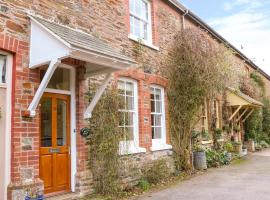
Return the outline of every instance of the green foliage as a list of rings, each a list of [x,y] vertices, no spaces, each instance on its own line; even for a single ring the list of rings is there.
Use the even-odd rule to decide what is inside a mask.
[[[207,167],[211,168],[212,167],[219,167],[223,165],[228,165],[230,163],[230,159],[228,155],[228,152],[224,151],[218,151],[211,149],[207,149],[206,152]]]
[[[162,159],[154,161],[148,166],[145,166],[142,170],[143,175],[143,179],[147,181],[148,183],[152,184],[156,184],[165,179],[169,177],[170,175],[169,171],[170,171],[166,163],[166,160]]]
[[[89,145],[89,166],[93,174],[94,184],[94,188],[96,192],[105,195],[118,193],[117,192],[119,189],[119,176],[118,172],[120,163],[119,156],[119,142],[121,139],[121,130],[118,126],[120,117],[118,112],[119,106],[120,101],[116,90],[112,89],[108,89],[103,95],[93,111],[92,116],[89,122],[89,127],[92,134],[87,140],[87,144]]]
[[[269,144],[270,140],[270,100],[268,98],[264,97],[262,101],[264,105],[262,112],[263,117],[262,126],[262,130],[266,137],[268,138],[266,140]]]
[[[212,43],[203,31],[201,31],[190,29],[186,29],[176,34],[174,44],[170,52],[167,64],[164,68],[164,72],[169,81],[167,90],[168,92],[170,123],[170,128],[171,140],[175,154],[176,162],[176,168],[179,170],[192,170],[191,153],[191,142],[192,132],[200,114],[201,106],[207,98],[213,98],[217,93],[221,93],[227,86],[229,82],[228,77],[231,78],[232,70],[230,60],[229,58],[231,54],[226,48]]]
[[[193,152],[201,152],[205,151],[205,149],[203,145],[199,145],[197,144],[193,146]]]
[[[146,180],[143,179],[138,182],[138,187],[142,189],[144,191],[146,191],[150,189],[150,183]]]
[[[261,140],[263,141],[260,141],[259,145],[260,144],[262,148],[269,148],[269,144],[265,141]]]
[[[254,73],[253,71],[250,75],[250,78],[254,81],[261,90],[261,91],[264,95],[265,91],[265,84],[262,77],[259,73],[255,71]]]
[[[245,126],[245,133],[246,131],[245,139],[247,140],[251,139],[256,141],[260,141],[262,139],[261,137],[263,136],[262,125],[263,119],[262,110],[260,109],[256,109],[252,114],[246,121]]]
[[[233,149],[233,144],[230,142],[226,142],[223,147],[224,150],[228,152],[233,152],[234,148]]]
[[[222,129],[216,128],[214,131],[217,138],[217,139],[221,139],[222,137]]]

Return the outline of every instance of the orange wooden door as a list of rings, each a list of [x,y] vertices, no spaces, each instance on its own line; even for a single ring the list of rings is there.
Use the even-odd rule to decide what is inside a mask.
[[[59,192],[70,191],[70,97],[66,95],[54,94],[49,93],[45,93],[41,101],[41,108],[40,141],[40,177],[44,182],[45,194]]]

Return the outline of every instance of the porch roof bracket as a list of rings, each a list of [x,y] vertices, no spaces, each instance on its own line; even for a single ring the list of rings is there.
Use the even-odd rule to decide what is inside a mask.
[[[240,110],[242,107],[242,105],[238,106],[238,107],[234,113],[230,116],[229,121],[231,121],[234,117]]]
[[[245,122],[250,116],[254,111],[254,109],[252,109],[242,121],[243,122]]]
[[[36,113],[36,109],[45,90],[55,70],[60,63],[61,61],[58,59],[52,59],[50,62],[49,66],[38,88],[34,96],[32,101],[27,109],[29,113],[29,117],[35,117]]]
[[[97,91],[89,105],[86,110],[84,114],[84,119],[90,119],[92,116],[92,112],[94,108],[98,102],[106,88],[109,83],[111,79],[112,73],[107,73],[106,76],[103,81],[101,85]]]
[[[246,108],[237,119],[236,122],[238,122],[244,115],[249,109],[250,108]]]

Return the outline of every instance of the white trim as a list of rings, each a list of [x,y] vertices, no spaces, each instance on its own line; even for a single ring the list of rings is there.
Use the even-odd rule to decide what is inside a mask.
[[[154,151],[167,149],[171,149],[173,147],[170,145],[166,144],[167,133],[166,128],[166,121],[165,104],[165,95],[164,88],[160,86],[153,84],[151,84],[150,88],[155,88],[160,90],[161,92],[161,107],[162,111],[161,116],[161,138],[159,139],[152,139],[152,144],[151,151]],[[152,129],[152,124],[151,127]]]
[[[70,85],[71,99],[70,103],[71,108],[70,112],[71,124],[70,137],[71,159],[71,191],[74,192],[75,192],[76,181],[77,163],[77,157],[76,138],[76,71],[74,67],[69,66],[70,72]],[[63,65],[60,66],[64,67]]]
[[[48,68],[37,90],[34,96],[32,101],[29,106],[27,110],[30,111],[30,117],[34,117],[36,114],[36,109],[45,90],[58,65],[60,64],[60,61],[57,59],[52,59]]]
[[[136,80],[124,77],[120,77],[119,80],[133,83],[134,95],[134,134],[133,136],[134,140],[128,141],[121,141],[119,145],[119,153],[120,155],[124,155],[138,153],[146,152],[146,149],[144,148],[139,147],[139,125],[138,101],[138,83]]]
[[[4,149],[5,154],[4,155],[4,185],[3,183],[4,190],[4,194],[0,194],[1,195],[0,198],[8,199],[7,198],[7,187],[11,180],[11,109],[12,95],[12,79],[13,61],[13,57],[12,55],[2,51],[0,51],[0,53],[7,56],[6,71],[6,83],[1,85],[2,88],[6,88],[6,114],[5,118],[6,122],[6,129],[4,133],[5,134]]]
[[[137,42],[141,42],[141,44],[157,51],[159,51],[159,47],[156,46],[151,43],[150,42],[140,38],[136,36],[135,35],[130,33],[128,36],[128,38],[132,40]]]

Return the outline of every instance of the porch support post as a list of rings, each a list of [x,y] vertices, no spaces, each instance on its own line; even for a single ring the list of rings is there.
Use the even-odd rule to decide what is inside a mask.
[[[239,111],[242,107],[242,105],[238,106],[238,107],[234,113],[230,116],[229,120],[230,122]]]
[[[248,118],[254,111],[254,109],[252,109],[248,114],[242,121],[243,122],[245,122]]]
[[[237,122],[242,118],[240,117],[244,117],[242,116],[247,112],[249,108],[246,108],[237,119],[236,122]]]
[[[106,88],[109,83],[110,82],[112,73],[107,73],[106,76],[103,81],[101,85],[97,91],[89,105],[86,110],[84,114],[84,119],[88,119],[91,118],[92,114],[92,112],[97,103],[101,97]]]
[[[37,90],[32,101],[27,110],[30,112],[30,117],[34,117],[36,114],[36,109],[45,90],[55,70],[60,63],[60,62],[62,62],[57,59],[52,59],[50,63],[48,68]]]

